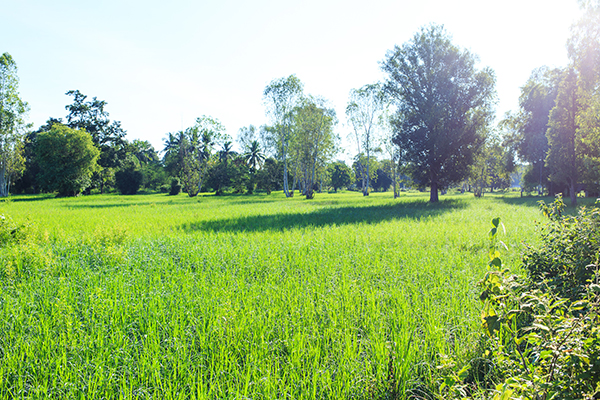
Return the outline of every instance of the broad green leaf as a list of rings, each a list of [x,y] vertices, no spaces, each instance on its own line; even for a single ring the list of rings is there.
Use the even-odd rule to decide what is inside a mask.
[[[465,365],[458,373],[458,377],[462,380],[466,379],[469,373],[470,366],[469,365]]]
[[[572,304],[571,309],[572,310],[581,310],[587,307],[589,303],[585,300],[580,300],[582,301],[578,301]]]

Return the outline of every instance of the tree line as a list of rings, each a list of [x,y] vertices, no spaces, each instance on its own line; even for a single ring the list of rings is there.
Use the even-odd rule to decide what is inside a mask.
[[[105,101],[88,97],[77,90],[66,92],[72,99],[65,118],[51,118],[35,131],[24,120],[29,106],[19,98],[16,62],[5,52],[0,59],[0,197],[10,192],[55,192],[63,196],[117,190],[123,194],[134,194],[141,188],[177,194],[182,190],[192,197],[202,191],[247,193],[282,190],[287,198],[299,193],[310,200],[318,191],[351,187],[368,196],[371,190],[392,188],[395,198],[403,185],[430,190],[430,202],[439,201],[439,194],[455,186],[481,196],[484,191],[510,187],[513,174],[520,173],[522,190],[548,194],[563,192],[575,205],[578,191],[597,196],[600,188],[600,17],[598,2],[583,2],[584,16],[573,28],[568,44],[569,65],[563,68],[538,67],[521,89],[519,110],[509,113],[494,127],[495,75],[491,68],[477,69],[477,56],[455,45],[443,26],[431,25],[421,28],[409,41],[388,51],[380,65],[386,76],[386,80],[351,90],[345,111],[350,140],[355,151],[351,167],[336,159],[341,149],[338,118],[332,105],[325,98],[304,93],[304,85],[296,75],[273,80],[264,88],[263,99],[268,125],[241,127],[236,138],[241,151],[233,151],[233,140],[217,117],[200,116],[192,127],[167,134],[160,153],[144,140],[128,141],[120,122],[110,120]]]

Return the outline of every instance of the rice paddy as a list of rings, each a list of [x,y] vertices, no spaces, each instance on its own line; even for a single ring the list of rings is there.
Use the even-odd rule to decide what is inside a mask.
[[[435,396],[439,375],[436,368],[441,358],[464,362],[473,354],[481,334],[476,283],[486,271],[489,221],[500,215],[506,227],[504,264],[517,271],[523,242],[535,242],[535,220],[541,220],[535,198],[523,199],[510,194],[492,195],[477,199],[468,194],[444,196],[439,204],[429,204],[427,195],[413,192],[393,201],[389,193],[375,193],[365,198],[359,193],[318,194],[316,200],[285,199],[282,194],[239,196],[102,195],[57,199],[45,196],[17,196],[0,203],[0,213],[28,226],[26,240],[0,248],[0,398],[125,399],[375,399]]]

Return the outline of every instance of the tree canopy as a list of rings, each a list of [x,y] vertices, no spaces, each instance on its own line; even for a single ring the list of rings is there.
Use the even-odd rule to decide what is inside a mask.
[[[303,95],[303,83],[294,75],[288,76],[290,77],[273,80],[265,89],[263,93],[263,100],[266,107],[266,113],[270,118],[274,129],[272,131],[274,137],[273,141],[277,147],[279,155],[283,163],[283,189],[286,197],[293,196],[289,189],[288,178],[288,155],[291,139],[292,141],[292,126],[294,122],[294,112],[300,101]]]
[[[383,70],[389,74],[385,87],[397,107],[393,123],[395,133],[394,142],[401,147],[400,159],[407,164],[407,168],[414,181],[423,187],[430,186],[430,202],[438,202],[438,189],[457,183],[466,177],[478,151],[484,142],[486,130],[492,118],[495,78],[492,69],[476,70],[475,65],[476,57],[468,51],[459,49],[452,43],[449,36],[441,26],[431,25],[420,30],[410,41],[388,53],[382,65]]]
[[[94,145],[90,134],[83,130],[73,129],[59,123],[52,125],[49,131],[40,132],[37,136],[35,149],[36,153],[36,159],[39,165],[40,171],[38,175],[38,180],[41,186],[50,191],[57,191],[62,196],[75,196],[90,186],[92,174],[97,167],[96,163],[100,152]]]
[[[15,179],[22,174],[25,166],[25,160],[22,155],[23,151],[23,133],[22,131],[25,126],[24,117],[28,110],[28,104],[21,99],[18,90],[19,82],[16,63],[9,53],[4,53],[0,58],[0,196],[4,197],[8,196],[11,184]]]
[[[362,191],[364,196],[369,195],[369,163],[373,148],[377,141],[377,129],[379,126],[379,119],[387,103],[387,99],[383,90],[380,84],[370,84],[357,89],[352,89],[350,93],[349,101],[345,111],[354,132],[354,136],[356,141],[358,154],[365,154],[366,160],[366,165],[361,164],[360,157],[357,161],[362,183]]]

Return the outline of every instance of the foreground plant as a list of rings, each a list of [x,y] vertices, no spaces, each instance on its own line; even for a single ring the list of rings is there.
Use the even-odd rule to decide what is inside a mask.
[[[597,208],[579,210],[577,217],[563,216],[564,204],[560,197],[552,205],[541,204],[542,212],[551,220],[542,230],[542,245],[538,248],[528,248],[523,261],[529,275],[522,277],[512,274],[503,266],[499,250],[504,245],[498,238],[498,231],[502,225],[499,218],[493,220],[490,232],[489,269],[479,286],[482,290],[480,298],[483,303],[481,325],[488,339],[484,357],[489,358],[495,384],[469,385],[469,379],[476,375],[477,371],[469,371],[469,366],[448,374],[441,386],[442,392],[452,396],[472,397],[474,393],[495,399],[595,399],[600,395],[600,275],[598,267],[598,246],[600,235],[599,212]]]

